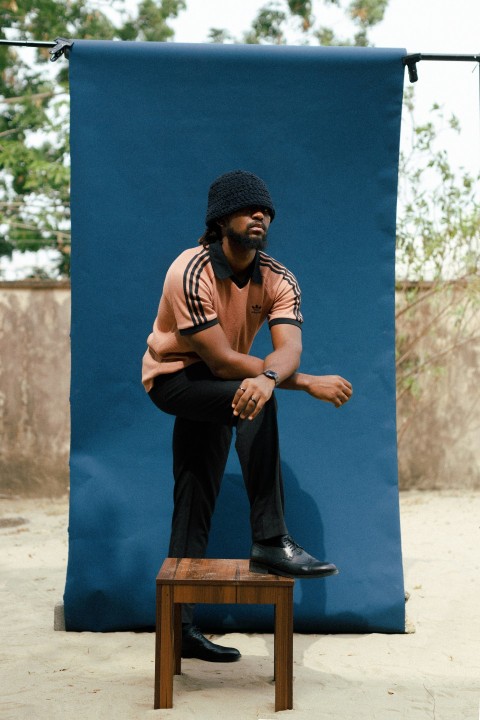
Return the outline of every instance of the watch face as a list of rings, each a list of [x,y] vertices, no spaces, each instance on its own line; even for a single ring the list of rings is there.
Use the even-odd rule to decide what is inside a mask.
[[[276,385],[277,385],[279,378],[278,374],[274,371],[272,370],[268,370],[263,373],[263,374],[267,377],[274,380],[275,384]]]

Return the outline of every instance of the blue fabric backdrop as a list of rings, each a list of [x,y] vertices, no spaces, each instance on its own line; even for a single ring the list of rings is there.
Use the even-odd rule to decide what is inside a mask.
[[[338,373],[351,380],[355,393],[349,404],[339,410],[299,393],[277,391],[288,522],[292,535],[312,553],[336,563],[342,572],[335,577],[295,583],[295,628],[307,632],[404,631],[404,600],[398,503],[395,416],[394,325],[394,247],[397,171],[404,51],[375,49],[197,45],[76,41],[70,56],[72,181],[72,387],[71,502],[65,610],[68,630],[106,630],[136,628],[154,625],[155,576],[167,550],[171,510],[171,419],[155,409],[140,385],[141,360],[158,304],[166,268],[184,248],[193,246],[202,231],[208,185],[220,173],[237,168],[249,169],[266,179],[278,211],[270,233],[269,253],[295,272],[303,291],[304,335],[303,371],[325,374]],[[247,502],[236,456],[231,455],[216,513],[209,551],[211,557],[248,557],[250,543]],[[200,619],[208,629],[270,629],[271,609],[245,606],[202,606]],[[253,352],[266,353],[270,347],[268,329],[257,341]]]

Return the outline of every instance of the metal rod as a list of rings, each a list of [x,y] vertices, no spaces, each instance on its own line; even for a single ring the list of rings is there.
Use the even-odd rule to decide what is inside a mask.
[[[432,54],[416,53],[407,55],[403,59],[403,64],[408,67],[409,78],[412,83],[418,81],[418,76],[416,64],[421,60],[430,61],[476,62],[480,63],[480,54],[475,55],[457,54]],[[0,39],[0,45],[20,46],[29,47],[44,47],[55,48],[51,59],[56,60],[60,55],[65,53],[68,58],[68,49],[73,45],[73,41],[62,38],[57,38],[54,42],[44,41],[12,40]]]
[[[452,54],[428,54],[420,53],[418,54],[405,56],[404,61],[405,63],[411,56],[419,60],[442,61],[475,61],[480,62],[480,54],[476,55]]]
[[[39,41],[17,40],[13,41],[4,39],[0,39],[0,45],[18,46],[33,47],[54,47],[56,44],[56,42],[46,41]]]
[[[415,82],[418,80],[417,63],[422,60],[433,61],[451,61],[470,62],[474,61],[480,63],[480,55],[448,54],[430,54],[417,53],[413,54],[409,54],[403,58],[403,63],[408,69],[410,82]]]
[[[73,45],[73,41],[65,38],[57,37],[54,42],[46,41],[12,40],[0,39],[0,45],[20,46],[29,47],[49,47],[50,60],[53,62],[63,55],[68,59],[69,55],[69,51]]]

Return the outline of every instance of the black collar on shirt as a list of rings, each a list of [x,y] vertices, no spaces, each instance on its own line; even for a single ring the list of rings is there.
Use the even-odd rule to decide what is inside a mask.
[[[217,278],[222,280],[230,277],[235,284],[239,287],[243,287],[251,280],[255,283],[262,284],[262,276],[259,265],[259,252],[256,251],[255,257],[248,269],[248,274],[244,281],[240,281],[235,275],[224,253],[220,241],[208,244],[209,253],[214,273]]]

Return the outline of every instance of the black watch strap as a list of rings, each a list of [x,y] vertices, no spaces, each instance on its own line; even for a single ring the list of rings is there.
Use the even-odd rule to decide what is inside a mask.
[[[269,369],[268,369],[262,373],[269,378],[274,380],[275,384],[275,387],[277,387],[280,381],[279,375],[274,371]]]

